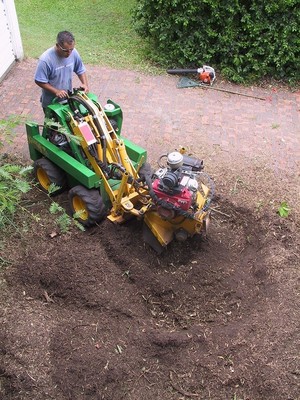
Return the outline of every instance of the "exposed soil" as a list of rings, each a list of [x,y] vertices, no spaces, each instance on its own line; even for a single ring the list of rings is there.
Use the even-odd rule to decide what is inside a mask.
[[[2,256],[1,289],[2,310],[0,395],[3,399],[30,400],[53,399],[58,400],[143,399],[154,400],[204,399],[237,400],[300,399],[299,326],[299,205],[294,177],[276,178],[272,172],[253,165],[232,165],[230,170],[222,165],[219,156],[212,173],[217,185],[209,236],[196,237],[184,243],[172,243],[160,257],[142,241],[140,222],[134,221],[118,227],[107,221],[84,232],[72,226],[66,234],[60,233],[54,216],[49,213],[50,200],[37,189],[33,189],[22,201],[28,212],[19,212],[17,219],[19,231],[10,227],[3,235],[4,251]],[[283,198],[293,205],[291,214],[285,219],[276,214],[276,208]],[[66,207],[67,196],[63,194],[54,199]]]

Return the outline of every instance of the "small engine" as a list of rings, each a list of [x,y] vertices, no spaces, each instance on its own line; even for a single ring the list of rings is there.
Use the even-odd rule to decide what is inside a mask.
[[[198,71],[198,76],[201,82],[205,84],[212,85],[216,77],[215,71],[212,67],[204,65],[202,68],[198,68],[197,73]]]
[[[156,201],[157,207],[157,211],[162,218],[167,219],[172,219],[179,215],[183,215],[187,216],[189,212],[195,212],[197,203],[197,193],[199,185],[197,178],[197,176],[203,168],[203,161],[195,158],[184,155],[176,151],[165,155],[161,156],[160,161],[163,157],[167,157],[167,166],[161,166],[154,174],[152,178],[152,188],[158,200]]]

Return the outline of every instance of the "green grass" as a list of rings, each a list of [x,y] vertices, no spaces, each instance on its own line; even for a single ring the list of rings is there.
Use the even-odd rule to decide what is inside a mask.
[[[158,72],[160,71],[147,60],[149,49],[146,42],[141,39],[135,32],[131,24],[131,11],[137,0],[65,0],[15,0],[16,7],[25,55],[31,58],[38,58],[43,51],[55,44],[57,32],[64,30],[69,30],[74,34],[76,41],[76,47],[85,63],[118,68],[140,70],[146,72]]]

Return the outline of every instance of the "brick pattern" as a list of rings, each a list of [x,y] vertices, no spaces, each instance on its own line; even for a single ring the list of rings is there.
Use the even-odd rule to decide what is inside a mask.
[[[148,150],[150,160],[155,159],[163,152],[172,151],[181,144],[204,157],[218,149],[229,162],[237,157],[252,159],[260,158],[271,168],[280,171],[300,171],[300,92],[293,93],[285,89],[265,89],[257,87],[245,88],[217,81],[214,86],[255,96],[264,97],[265,101],[210,89],[200,88],[177,89],[176,85],[179,78],[175,76],[148,76],[136,71],[120,70],[88,65],[87,67],[91,90],[99,96],[99,100],[103,105],[109,97],[122,106],[124,117],[123,132],[127,137]],[[27,119],[43,124],[43,113],[39,102],[40,88],[33,82],[36,60],[28,59],[16,65],[0,86],[0,120],[13,114],[24,115]],[[5,149],[22,155],[29,159],[24,125],[16,129],[16,134],[13,145],[7,145]],[[74,87],[79,86],[79,82],[75,76]]]

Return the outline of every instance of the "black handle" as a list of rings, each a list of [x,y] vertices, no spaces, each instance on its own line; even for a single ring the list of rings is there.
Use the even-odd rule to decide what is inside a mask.
[[[167,73],[172,74],[178,74],[193,73],[197,73],[198,71],[198,69],[169,69],[168,68]]]

